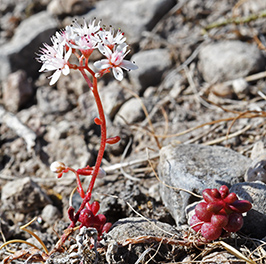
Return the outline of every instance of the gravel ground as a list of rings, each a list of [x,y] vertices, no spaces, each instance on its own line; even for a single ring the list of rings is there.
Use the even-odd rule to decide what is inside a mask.
[[[177,143],[225,146],[248,157],[258,141],[265,147],[266,86],[265,75],[266,35],[266,5],[264,0],[230,1],[199,0],[179,1],[156,0],[112,1],[78,1],[68,0],[62,5],[60,0],[46,1],[24,0],[18,1],[2,0],[0,4],[0,43],[2,51],[0,77],[0,186],[1,198],[0,205],[1,241],[15,239],[29,239],[31,235],[18,228],[37,216],[37,220],[30,226],[51,250],[68,224],[67,213],[70,194],[75,186],[75,177],[69,173],[59,180],[48,168],[52,161],[59,160],[75,168],[94,164],[99,146],[100,131],[93,121],[97,112],[91,93],[79,74],[73,71],[69,76],[62,76],[56,85],[51,87],[47,78],[50,74],[38,72],[40,66],[34,59],[42,42],[49,42],[49,36],[72,21],[73,17],[91,19],[95,17],[103,19],[102,23],[123,29],[131,50],[128,57],[139,65],[139,70],[127,73],[122,82],[114,81],[110,74],[99,81],[100,92],[106,112],[108,136],[121,136],[121,143],[106,148],[102,166],[107,173],[105,178],[97,179],[92,198],[101,202],[100,212],[112,223],[125,218],[138,216],[136,212],[147,218],[174,226],[176,222],[161,201],[156,175],[160,149],[172,142]],[[110,250],[117,245],[106,238],[106,245],[101,245],[99,252],[99,263],[155,263],[191,263],[200,252],[192,242],[186,245],[161,243],[162,241],[150,241],[147,235],[140,245],[132,239],[131,246],[120,246],[118,251]],[[232,257],[227,255],[222,245],[206,245],[201,256],[196,259],[199,263],[217,263]],[[70,245],[75,246],[77,231],[66,245],[68,252],[46,263],[79,263],[69,257]],[[83,249],[88,259],[82,263],[93,263],[96,255],[92,249]],[[71,201],[76,208],[81,203],[80,198],[75,193]],[[179,239],[189,236],[184,230],[177,232]],[[89,185],[89,177],[82,177],[84,187]],[[234,258],[231,263],[245,263],[240,258]],[[1,250],[0,260],[6,257],[6,251]],[[148,161],[148,154],[151,159],[154,171]],[[237,242],[234,237],[226,242]],[[132,248],[133,255],[128,254]]]

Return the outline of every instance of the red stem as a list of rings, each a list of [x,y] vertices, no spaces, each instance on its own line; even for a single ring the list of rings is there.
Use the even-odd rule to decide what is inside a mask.
[[[98,110],[99,116],[100,121],[101,119],[101,140],[97,158],[92,175],[91,181],[82,203],[76,214],[76,220],[78,220],[79,215],[81,211],[85,207],[86,203],[90,201],[91,197],[92,190],[99,171],[102,160],[104,154],[106,143],[106,122],[103,108],[100,96],[99,96],[97,84],[97,78],[94,76],[95,74],[88,66],[84,68],[89,71],[92,74],[93,78],[93,82],[92,84],[90,80],[86,74],[83,67],[79,68],[79,69],[89,86],[93,93]]]

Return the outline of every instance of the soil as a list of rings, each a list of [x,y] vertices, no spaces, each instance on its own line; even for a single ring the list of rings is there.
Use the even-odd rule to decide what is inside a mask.
[[[217,93],[217,84],[205,82],[200,71],[198,53],[200,46],[206,38],[210,41],[225,40],[237,40],[256,44],[265,57],[266,52],[266,35],[265,18],[260,18],[240,23],[236,19],[243,19],[254,13],[258,14],[260,10],[248,10],[241,8],[245,1],[195,1],[178,2],[137,45],[133,47],[133,53],[159,48],[169,49],[171,55],[172,65],[164,74],[159,84],[136,96],[142,100],[151,96],[155,98],[149,109],[149,116],[132,124],[125,123],[121,125],[113,124],[113,118],[108,121],[111,133],[122,137],[121,146],[108,146],[103,161],[103,167],[107,173],[105,177],[97,180],[93,193],[93,199],[100,201],[101,206],[100,213],[104,214],[109,222],[114,223],[123,218],[140,216],[137,213],[146,218],[160,221],[175,226],[175,222],[161,201],[158,190],[158,180],[156,176],[160,148],[172,142],[204,144],[226,146],[249,157],[256,141],[265,142],[266,113],[264,111],[266,104],[264,92],[266,85],[265,77],[254,75],[252,81],[248,81],[248,89],[241,91],[233,90],[232,86],[226,86],[222,94]],[[0,183],[1,188],[8,182],[29,176],[47,193],[53,204],[59,211],[56,221],[48,223],[43,220],[42,212],[43,208],[24,214],[16,211],[0,211],[1,234],[0,241],[15,239],[28,239],[32,236],[18,228],[36,217],[36,221],[29,226],[39,236],[49,250],[52,249],[69,223],[67,212],[71,192],[76,185],[75,178],[69,175],[57,180],[48,169],[53,158],[57,158],[56,150],[59,145],[51,147],[49,156],[46,148],[49,143],[47,139],[50,125],[65,120],[68,124],[68,132],[60,134],[62,138],[77,136],[85,142],[90,154],[84,158],[93,164],[99,145],[99,132],[92,121],[94,117],[83,113],[76,94],[72,92],[66,95],[69,104],[63,112],[43,114],[38,110],[36,94],[32,101],[17,111],[16,116],[22,118],[24,123],[37,133],[37,143],[34,152],[29,152],[24,141],[4,123],[0,123],[0,154]],[[127,252],[118,252],[123,256],[133,248],[138,257],[151,246],[153,250],[137,263],[178,263],[206,263],[203,257],[210,256],[212,263],[218,263],[219,259],[210,254],[220,252],[220,261],[226,258],[225,247],[212,243],[197,247],[193,242],[184,246],[177,245],[171,246],[161,242],[145,241],[139,246],[133,244],[123,249]],[[88,248],[86,253],[89,258],[81,263],[93,263],[95,256],[93,249]],[[106,263],[106,246],[99,249],[99,263]],[[68,263],[63,260],[73,263],[65,255],[59,255],[58,259],[46,263]],[[176,73],[182,77],[181,85],[174,89],[172,83]],[[76,192],[71,199],[75,209],[82,202]],[[41,78],[32,81],[36,89],[48,80]],[[232,246],[237,240],[238,250],[242,241],[234,237],[225,241]],[[75,245],[76,231],[72,236],[72,240],[66,244],[69,255],[70,245]],[[245,263],[241,258],[234,258],[231,263]],[[128,263],[124,260],[118,260],[117,255],[112,263]],[[129,77],[121,86],[131,86]],[[88,186],[89,178],[83,177],[84,186]],[[128,90],[124,89],[127,98],[133,96]],[[110,80],[106,78],[99,85],[104,86]],[[154,249],[158,249],[156,257],[152,261],[151,256],[155,253]],[[1,250],[1,260],[5,257],[6,250]],[[265,252],[263,258],[256,263],[263,263],[265,259]],[[186,230],[180,233],[185,237],[187,235]],[[149,164],[147,150],[152,160]],[[255,249],[248,243],[249,251]],[[81,153],[76,153],[75,157],[79,158]],[[170,90],[175,96],[169,96]],[[77,146],[81,148],[82,142]]]

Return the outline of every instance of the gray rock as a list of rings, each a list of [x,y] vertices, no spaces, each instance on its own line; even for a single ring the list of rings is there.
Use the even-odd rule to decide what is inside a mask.
[[[47,9],[52,15],[67,15],[65,14],[72,15],[72,16],[75,15],[83,14],[88,10],[91,5],[90,1],[84,0],[63,0],[65,1],[57,0],[53,0],[48,4]]]
[[[56,207],[51,204],[49,204],[45,206],[42,211],[41,216],[44,221],[49,224],[54,225],[55,221],[59,219],[61,217],[61,213],[60,212]]]
[[[4,104],[7,110],[12,112],[16,112],[31,99],[31,97],[33,94],[33,89],[31,84],[27,79],[26,72],[22,70],[19,70],[9,75],[7,79],[3,84],[3,98]]]
[[[114,124],[125,124],[125,122],[129,123],[130,124],[135,123],[141,121],[145,118],[145,115],[142,106],[142,103],[148,108],[151,108],[152,104],[152,100],[144,98],[141,99],[143,100],[141,104],[140,100],[134,97],[129,100],[122,105],[114,119]]]
[[[147,252],[147,247],[146,249],[145,244],[147,245],[149,238],[153,238],[155,237],[159,239],[159,242],[152,241],[153,245],[155,243],[159,243],[160,238],[168,239],[166,238],[172,238],[177,240],[181,237],[181,233],[176,230],[175,228],[168,224],[153,220],[148,221],[142,218],[134,217],[122,219],[116,222],[108,233],[107,235],[108,241],[108,248],[106,256],[108,263],[126,263],[130,264],[136,263],[140,258],[142,261],[148,260],[149,256],[144,252]],[[127,247],[118,247],[117,242],[124,243],[130,238],[134,240],[138,238],[139,239],[144,238],[145,243],[132,244]],[[165,250],[169,249],[168,244],[166,248],[163,242],[160,246],[160,253],[164,254]],[[156,263],[160,263],[160,262],[155,255],[153,261]]]
[[[259,181],[249,183],[239,183],[234,185],[230,188],[230,192],[235,192],[241,200],[247,200],[252,203],[252,209],[246,213],[246,215],[244,218],[244,225],[240,231],[246,234],[251,237],[261,239],[266,236],[266,232],[265,228],[266,222],[266,184]]]
[[[115,81],[113,81],[108,84],[108,85],[101,88],[101,95],[102,101],[105,111],[106,114],[108,114],[110,119],[113,119],[121,106],[129,97],[129,93],[125,93],[123,88],[122,87],[119,82]]]
[[[160,191],[163,202],[170,212],[177,223],[186,223],[185,210],[186,206],[198,199],[186,192],[173,189],[174,188],[181,188],[201,195],[202,191],[207,188],[218,188],[222,185],[226,185],[229,187],[233,184],[243,181],[243,178],[245,171],[251,162],[250,160],[242,155],[227,148],[215,146],[189,145],[175,145],[174,144],[164,147],[160,151],[159,176],[162,182]],[[170,188],[165,185],[167,185],[174,187]]]
[[[174,235],[178,235],[178,230],[172,226],[166,223],[164,223],[154,220],[150,220],[150,222],[142,218],[138,217],[131,217],[129,218],[125,218],[115,222],[108,234],[109,235],[115,240],[118,241],[122,241],[127,239],[128,238],[132,238],[142,236],[146,236],[169,237],[169,233],[170,233]]]
[[[36,77],[38,76],[38,69],[40,68],[40,64],[34,59],[39,48],[43,42],[49,42],[49,35],[53,34],[57,26],[57,22],[48,12],[44,11],[34,15],[21,22],[21,23],[17,28],[13,37],[11,41],[1,46],[1,50],[0,59],[1,63],[0,72],[0,80],[5,80],[9,73],[13,72],[19,69],[24,69],[29,76]]]
[[[130,79],[134,87],[134,90],[139,92],[140,94],[144,92],[147,87],[151,86],[155,86],[159,84],[161,80],[163,74],[171,65],[171,59],[169,51],[165,49],[155,49],[153,50],[141,51],[132,56],[131,60],[135,62],[139,69],[135,71],[131,71],[129,74]]]
[[[26,213],[34,211],[44,207],[46,205],[51,203],[50,199],[47,195],[40,187],[40,186],[28,177],[24,177],[26,178],[16,180],[9,182],[3,186],[2,191],[1,198],[2,204],[3,202],[2,210],[12,211],[16,211],[22,213]]]
[[[129,42],[127,42],[131,44],[139,42],[142,36],[142,32],[146,30],[151,30],[162,17],[175,5],[175,1],[171,0],[154,0],[150,1],[142,0],[115,0],[111,1],[98,1],[95,5],[95,9],[89,12],[85,18],[88,19],[92,19],[96,17],[103,20],[104,24],[109,25],[110,24],[116,28],[121,28],[125,32]]]
[[[214,82],[231,80],[234,79],[244,77],[250,74],[258,72],[264,70],[265,64],[265,58],[256,45],[246,43],[239,41],[220,41],[222,42],[212,43],[207,45],[200,50],[199,57],[199,68],[205,80],[210,83]]]

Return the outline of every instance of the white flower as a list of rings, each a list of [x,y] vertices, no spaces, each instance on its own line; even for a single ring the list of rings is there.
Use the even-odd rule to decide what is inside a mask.
[[[120,30],[117,31],[116,36],[112,27],[111,26],[109,30],[100,30],[98,34],[101,40],[101,43],[98,45],[104,44],[110,49],[112,50],[113,49],[115,45],[119,45],[126,41],[126,37],[124,37],[124,33]]]
[[[76,19],[72,25],[71,25],[73,32],[74,32],[79,36],[88,36],[96,34],[100,29],[101,28],[100,25],[101,21],[98,22],[98,25],[95,25],[95,23],[96,19],[95,18],[92,22],[91,20],[87,26],[87,24],[85,20],[84,18],[84,24],[83,26],[78,23]]]
[[[116,79],[120,81],[123,79],[123,73],[122,69],[129,71],[130,70],[134,70],[138,69],[137,65],[136,65],[128,60],[124,60],[124,58],[128,53],[127,49],[127,45],[125,43],[121,43],[123,44],[118,45],[114,51],[112,53],[112,50],[105,45],[103,44],[98,46],[99,51],[104,55],[105,55],[107,59],[103,59],[94,63],[94,66],[99,69],[103,73],[107,71],[111,68],[112,68],[113,74]]]
[[[50,170],[55,173],[61,173],[64,169],[65,171],[66,167],[64,163],[62,162],[57,161],[53,162],[50,166]]]
[[[84,19],[84,25],[80,25],[77,21],[74,21],[74,22],[70,27],[73,33],[71,41],[68,42],[68,45],[73,48],[81,51],[84,56],[89,57],[90,55],[97,46],[100,41],[99,37],[95,34],[100,30],[100,20],[98,24],[99,25],[95,25],[95,19],[87,25],[86,21]]]
[[[89,36],[75,36],[75,37],[73,45],[71,42],[69,45],[71,47],[79,50],[83,53],[86,53],[86,51],[91,53],[96,47],[97,49],[98,42],[99,44],[99,39],[91,35],[87,35]]]
[[[57,43],[58,38],[54,36],[52,39],[52,41],[54,45],[52,46],[47,45],[49,44],[44,44],[44,48],[41,48],[38,60],[39,62],[44,63],[39,71],[40,72],[47,71],[51,71],[55,70],[55,72],[48,78],[51,78],[50,85],[53,85],[59,78],[61,74],[68,75],[70,71],[68,64],[69,57],[70,57],[72,53],[72,49],[68,47],[68,51],[66,53],[66,47],[61,43],[58,41]]]

